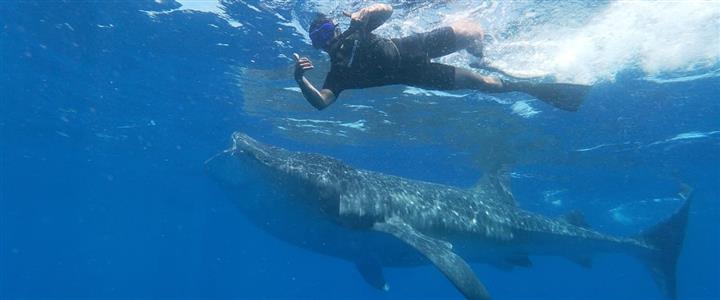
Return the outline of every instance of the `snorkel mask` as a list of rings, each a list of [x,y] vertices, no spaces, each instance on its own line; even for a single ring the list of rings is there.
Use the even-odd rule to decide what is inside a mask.
[[[330,20],[328,20],[316,29],[312,31],[309,35],[312,42],[313,47],[318,49],[323,48],[334,38],[335,34],[336,25]]]

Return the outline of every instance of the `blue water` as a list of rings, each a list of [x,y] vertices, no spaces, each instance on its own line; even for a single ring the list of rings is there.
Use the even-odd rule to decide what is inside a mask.
[[[299,249],[272,238],[246,221],[225,193],[204,173],[202,162],[228,146],[230,134],[239,129],[263,141],[295,150],[318,152],[338,158],[354,166],[422,180],[462,186],[473,185],[487,165],[499,161],[513,164],[513,188],[522,208],[553,216],[575,209],[583,212],[591,226],[602,232],[631,235],[670,215],[680,204],[676,194],[680,181],[693,186],[695,193],[685,245],[678,267],[678,299],[720,299],[720,204],[720,51],[718,47],[720,6],[715,2],[676,3],[622,2],[553,3],[539,2],[394,2],[395,18],[379,32],[393,36],[430,29],[455,16],[475,18],[494,36],[486,55],[499,66],[522,75],[552,76],[559,80],[595,84],[590,96],[578,113],[561,112],[522,94],[490,95],[468,92],[444,94],[397,86],[344,93],[335,105],[318,113],[293,88],[290,57],[294,51],[310,56],[319,66],[308,75],[319,84],[327,59],[308,45],[303,31],[317,9],[338,17],[342,10],[358,9],[363,3],[338,4],[320,1],[228,1],[218,2],[128,1],[1,1],[0,16],[0,299],[147,299],[277,299],[385,299],[460,298],[454,287],[433,267],[385,270],[390,292],[378,292],[363,282],[351,263]],[[663,299],[641,263],[621,254],[595,257],[593,269],[583,269],[562,258],[533,258],[535,267],[505,272],[483,265],[472,266],[496,299]],[[467,54],[446,57],[445,62],[463,66],[469,62]]]

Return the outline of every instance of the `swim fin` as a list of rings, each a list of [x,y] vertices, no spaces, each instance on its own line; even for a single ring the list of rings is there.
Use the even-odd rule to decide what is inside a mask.
[[[526,93],[535,97],[557,108],[568,111],[577,111],[584,100],[591,87],[587,85],[564,83],[537,83],[526,81],[519,81],[515,82],[503,80],[503,86],[506,91],[517,91]]]

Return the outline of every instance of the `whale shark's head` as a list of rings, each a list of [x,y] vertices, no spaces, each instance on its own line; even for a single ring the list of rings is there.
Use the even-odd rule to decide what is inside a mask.
[[[287,156],[288,151],[262,143],[252,138],[247,134],[239,132],[235,132],[232,136],[232,147],[229,149],[236,158],[247,163],[257,163],[264,166],[271,167],[275,165],[278,157]]]
[[[281,148],[262,143],[241,132],[235,132],[232,136],[232,146],[228,149],[207,161],[206,165],[211,175],[223,183],[238,186],[252,185],[256,187],[264,186],[271,189],[279,189],[292,188],[294,193],[300,185],[303,190],[321,193],[326,196],[334,191],[338,190],[340,185],[352,178],[354,170],[338,160],[319,154],[294,152]]]
[[[232,147],[207,160],[206,165],[207,172],[230,191],[235,193],[235,201],[255,218],[259,218],[263,211],[275,211],[275,215],[281,211],[287,213],[294,211],[302,211],[305,215],[315,213],[323,214],[337,212],[341,191],[354,181],[356,171],[338,160],[319,154],[294,152],[262,143],[243,133],[235,132],[232,137]]]
[[[267,145],[260,142],[243,133],[237,132],[232,135],[232,146],[228,149],[214,156],[206,162],[206,167],[209,173],[217,180],[227,185],[246,188],[251,185],[255,186],[260,183],[267,181],[267,177],[277,176],[280,171],[278,167],[278,157],[284,157],[288,155],[288,151]]]

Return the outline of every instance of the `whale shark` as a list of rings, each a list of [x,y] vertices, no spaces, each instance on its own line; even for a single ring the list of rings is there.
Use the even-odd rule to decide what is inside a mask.
[[[673,215],[635,236],[621,237],[600,233],[589,227],[580,214],[574,213],[558,218],[548,217],[521,209],[512,196],[507,168],[486,172],[476,185],[469,189],[416,180],[355,168],[339,160],[325,155],[292,151],[260,142],[241,132],[234,132],[230,148],[205,161],[206,170],[223,187],[249,221],[271,235],[296,246],[354,263],[363,279],[374,288],[388,290],[389,286],[383,275],[383,267],[408,267],[432,264],[468,299],[491,299],[489,290],[475,274],[469,263],[485,263],[501,268],[532,267],[531,256],[556,256],[565,257],[583,266],[590,267],[592,255],[607,253],[623,253],[637,258],[646,266],[655,282],[667,299],[676,300],[676,267],[683,243],[692,193],[688,187],[679,193],[685,202]]]

